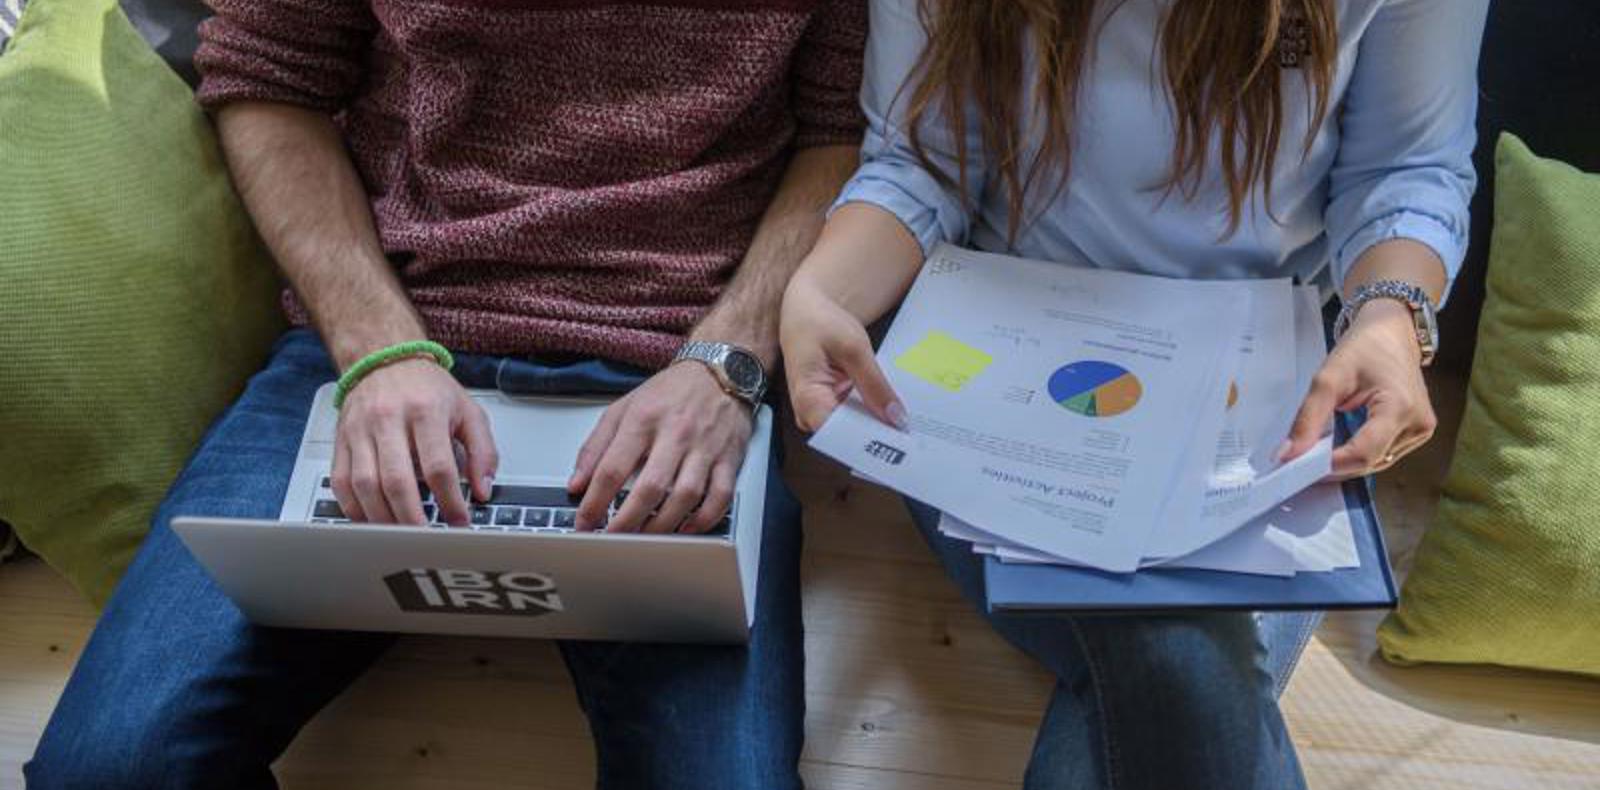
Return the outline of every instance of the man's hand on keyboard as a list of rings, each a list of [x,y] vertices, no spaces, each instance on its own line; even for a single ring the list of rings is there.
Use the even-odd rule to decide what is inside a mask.
[[[441,519],[453,525],[469,524],[469,506],[458,482],[464,477],[470,481],[473,496],[483,502],[490,498],[498,457],[486,415],[449,373],[428,359],[400,361],[372,372],[351,391],[340,412],[331,478],[333,490],[346,517],[356,522],[427,524],[417,481],[420,472],[438,503]],[[455,444],[459,441],[465,452],[465,470],[459,468]]]
[[[723,390],[709,371],[699,364],[677,364],[665,369],[608,408],[580,451],[568,490],[584,494],[576,516],[579,529],[663,533],[677,531],[703,534],[723,517],[733,499],[735,483],[754,424],[750,408]],[[607,507],[637,470],[638,476],[618,512],[606,523]]]

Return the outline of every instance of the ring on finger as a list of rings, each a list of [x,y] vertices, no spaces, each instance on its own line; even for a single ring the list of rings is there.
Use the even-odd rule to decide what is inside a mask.
[[[1417,437],[1394,443],[1381,459],[1381,467],[1391,466],[1399,460],[1409,455],[1427,442],[1427,437]]]
[[[1370,463],[1367,473],[1372,474],[1386,470],[1398,460],[1399,454],[1397,447],[1391,444],[1383,453]]]

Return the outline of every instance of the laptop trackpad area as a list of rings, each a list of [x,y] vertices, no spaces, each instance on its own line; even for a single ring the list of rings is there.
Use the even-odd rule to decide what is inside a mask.
[[[572,474],[578,452],[609,404],[610,400],[515,399],[497,392],[475,392],[473,396],[488,415],[500,458],[501,476],[567,478]]]
[[[471,395],[487,414],[500,458],[499,475],[503,477],[565,479],[570,476],[579,450],[611,400],[607,398],[514,398],[492,390],[471,390]],[[319,392],[301,456],[307,459],[331,460],[338,416],[332,406],[330,392]]]

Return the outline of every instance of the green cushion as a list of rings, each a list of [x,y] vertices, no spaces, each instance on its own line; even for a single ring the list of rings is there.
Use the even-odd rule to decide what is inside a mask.
[[[1537,158],[1516,137],[1501,139],[1497,154],[1496,214],[1485,303],[1466,411],[1436,520],[1421,542],[1398,609],[1380,626],[1378,637],[1384,656],[1394,662],[1489,663],[1600,675],[1600,410],[1600,175],[1587,175],[1561,163]]]
[[[228,179],[213,133],[185,84],[147,47],[113,0],[31,0],[0,64],[0,519],[12,523],[25,544],[55,566],[96,603],[103,603],[140,542],[154,508],[204,430],[259,365],[280,328],[276,278]]]

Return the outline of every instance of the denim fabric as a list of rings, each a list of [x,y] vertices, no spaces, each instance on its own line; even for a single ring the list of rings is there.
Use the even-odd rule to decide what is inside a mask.
[[[1277,706],[1278,670],[1286,674],[1294,660],[1271,657],[1275,650],[1297,655],[1307,617],[1282,620],[1284,630],[1257,627],[1257,617],[1247,612],[1164,616],[1094,616],[988,615],[992,627],[1055,674],[1057,682],[1036,739],[1023,790],[1114,788],[1121,790],[1292,790],[1305,787],[1298,761]],[[981,559],[967,545],[938,533],[939,512],[920,503],[907,502],[915,524],[967,599],[983,608]]]
[[[578,392],[588,394],[621,395],[631,390],[650,375],[648,371],[626,364],[604,359],[555,356],[524,359],[470,355],[457,355],[453,375],[467,387],[499,390],[517,396],[563,395]]]
[[[30,788],[230,788],[248,790],[276,787],[269,767],[311,717],[375,661],[395,639],[390,635],[253,627],[214,584],[167,526],[176,514],[274,518],[278,512],[315,390],[336,375],[324,350],[312,332],[296,329],[281,339],[268,366],[208,434],[154,518],[152,532],[112,598],[74,672],[25,774]],[[559,645],[595,737],[600,788],[797,788],[803,713],[803,658],[798,587],[799,507],[775,474],[769,484],[756,625],[748,647],[650,645],[604,642],[564,642]],[[541,392],[621,392],[641,382],[645,373],[594,360],[551,367],[530,361],[461,356],[459,370],[468,385],[538,381]]]
[[[1325,615],[1323,611],[1291,611],[1287,612],[1260,612],[1254,614],[1260,638],[1267,650],[1266,661],[1268,670],[1274,680],[1274,697],[1280,697],[1286,689],[1299,660]]]

